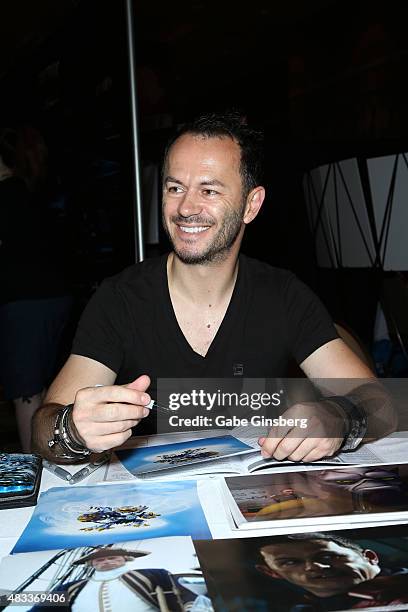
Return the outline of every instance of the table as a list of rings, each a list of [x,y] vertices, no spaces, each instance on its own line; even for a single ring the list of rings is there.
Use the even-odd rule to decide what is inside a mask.
[[[199,495],[213,538],[229,538],[267,536],[287,533],[287,529],[267,529],[247,531],[233,529],[232,519],[225,513],[222,502],[222,494],[219,475],[210,476],[197,478]],[[5,510],[0,511],[0,558],[9,554],[31,517],[34,507]],[[408,462],[408,432],[397,432],[366,446],[375,452],[388,457],[388,461],[403,462]],[[64,481],[48,471],[43,470],[40,492],[46,491],[50,488],[65,486]],[[104,465],[84,480],[74,485],[67,484],[68,494],[70,487],[84,486],[101,482],[104,474]],[[342,523],[334,525],[330,525],[330,529],[341,528],[345,529],[354,527],[354,525]],[[150,444],[159,444],[164,440],[160,435],[150,438]],[[191,439],[191,434],[174,434],[179,442],[183,439]],[[291,467],[282,465],[273,469],[280,472],[290,471]],[[77,466],[65,466],[74,472],[81,468]],[[296,531],[310,531],[310,527],[296,528]],[[323,525],[312,528],[316,530],[328,528]],[[368,523],[364,526],[377,526],[379,523]],[[203,431],[198,435],[202,437]]]

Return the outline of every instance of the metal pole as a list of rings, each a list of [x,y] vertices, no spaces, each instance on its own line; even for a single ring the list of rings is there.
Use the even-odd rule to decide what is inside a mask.
[[[135,261],[140,263],[144,258],[143,224],[142,203],[142,198],[140,172],[140,162],[137,113],[137,97],[134,44],[133,21],[133,11],[132,0],[126,0],[126,20],[128,51],[129,65],[129,80],[131,100],[131,123],[133,150],[134,180],[134,229],[135,251]]]

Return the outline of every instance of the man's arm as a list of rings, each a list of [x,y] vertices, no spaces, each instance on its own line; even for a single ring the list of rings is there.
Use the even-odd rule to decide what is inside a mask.
[[[307,376],[312,379],[333,379],[337,378],[346,379],[376,379],[375,375],[347,345],[339,338],[327,343],[316,350],[299,365]],[[356,386],[351,383],[350,388]]]
[[[359,404],[366,414],[368,436],[372,439],[382,437],[395,430],[397,425],[396,415],[391,403],[390,398],[372,372],[340,338],[329,342],[315,351],[301,363],[301,367],[308,377],[318,383],[326,396],[350,396],[358,399]],[[318,402],[308,402],[295,404],[284,413],[286,418],[308,418],[308,426],[306,430],[295,428],[273,428],[267,437],[259,440],[263,456],[282,460],[287,458],[294,461],[314,461],[326,456],[332,456],[341,446],[347,431],[347,419],[342,408],[329,399]]]
[[[74,403],[71,425],[78,439],[89,449],[98,452],[119,446],[130,437],[132,428],[145,416],[149,415],[149,410],[145,407],[151,399],[145,392],[151,382],[147,376],[142,376],[132,383],[125,386],[114,385],[117,374],[104,365],[92,359],[77,355],[71,355],[49,389],[43,405],[34,416],[32,446],[34,451],[52,461],[64,463],[73,461],[58,458],[47,442],[54,437],[54,429],[57,415],[64,405]]]

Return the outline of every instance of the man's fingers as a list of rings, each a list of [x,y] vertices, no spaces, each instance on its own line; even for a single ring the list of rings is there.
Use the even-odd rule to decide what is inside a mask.
[[[121,433],[125,432],[138,425],[141,420],[132,419],[130,420],[126,420],[109,422],[105,422],[95,423],[93,427],[93,431],[89,433],[88,438],[93,439],[99,436],[105,436],[113,434]]]
[[[131,428],[122,433],[110,434],[94,438],[90,438],[88,447],[91,451],[100,452],[121,446],[132,435]]]
[[[304,440],[304,437],[299,437],[299,432],[297,432],[297,437],[291,435],[292,432],[289,433],[278,445],[275,450],[273,454],[273,458],[279,461],[290,459],[292,454],[300,447]]]
[[[324,455],[322,450],[314,448],[313,450],[312,450],[303,457],[302,461],[305,462],[313,462],[323,458],[326,455]]]
[[[314,448],[311,449],[309,453],[304,456],[302,460],[306,462],[310,462],[325,458],[326,457],[331,457],[340,447],[344,439],[338,438],[317,438],[315,439],[310,439],[314,441]]]
[[[320,453],[316,452],[316,447],[319,440],[312,438],[307,438],[302,441],[294,451],[287,457],[289,460],[297,462],[302,461],[309,461],[309,459],[306,459],[307,456],[315,454],[315,460],[321,457],[316,456]]]
[[[149,388],[151,382],[149,376],[145,375],[142,375],[130,383],[129,383],[124,387],[144,392],[145,391]]]
[[[84,405],[91,404],[101,404],[111,402],[135,404],[136,405],[147,405],[151,399],[149,395],[142,391],[115,385],[110,386],[89,387],[79,390],[76,395],[76,403]]]
[[[261,445],[261,456],[265,458],[269,458],[273,456],[275,451],[277,447],[280,443],[287,435],[291,428],[289,427],[277,427],[271,429],[268,434],[267,438],[260,438],[259,442]],[[263,441],[262,445],[260,440],[264,440]]]
[[[114,403],[109,403],[102,406],[96,406],[93,411],[92,417],[92,421],[97,423],[106,422],[110,422],[132,420],[139,420],[149,415],[151,410],[142,406],[138,406],[130,404]]]

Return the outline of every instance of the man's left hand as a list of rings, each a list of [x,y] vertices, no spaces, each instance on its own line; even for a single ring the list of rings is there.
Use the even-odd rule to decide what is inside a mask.
[[[305,428],[298,426],[283,426],[273,427],[266,438],[261,437],[258,442],[261,447],[261,453],[264,458],[273,458],[280,461],[284,460],[312,462],[322,458],[332,456],[341,446],[347,431],[347,420],[329,400],[324,400],[319,402],[308,402],[295,404],[283,413],[282,417],[287,420],[294,419],[307,419],[307,424]]]

